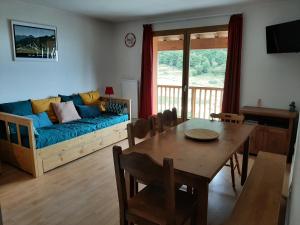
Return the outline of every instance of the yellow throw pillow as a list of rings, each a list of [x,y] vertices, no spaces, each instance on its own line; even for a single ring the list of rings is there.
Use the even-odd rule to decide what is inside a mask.
[[[94,104],[100,99],[100,95],[99,91],[90,91],[92,92],[83,93],[79,93],[79,94],[83,101],[85,105],[89,105]]]
[[[40,113],[45,112],[47,113],[51,121],[55,123],[59,121],[58,120],[56,116],[52,107],[51,103],[57,103],[61,102],[61,98],[59,97],[54,97],[52,98],[36,100],[31,100],[32,105],[33,113],[36,114]]]

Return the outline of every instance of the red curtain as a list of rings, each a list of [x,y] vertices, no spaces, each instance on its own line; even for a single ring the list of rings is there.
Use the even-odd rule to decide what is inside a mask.
[[[153,36],[152,25],[148,24],[143,26],[144,28],[143,35],[142,58],[141,78],[140,101],[139,114],[139,118],[148,118],[153,112],[153,81],[152,83],[153,77]]]
[[[243,17],[242,13],[237,15],[232,15],[230,19],[228,30],[228,51],[226,69],[224,87],[223,101],[222,108],[222,112],[227,113],[239,113],[240,91],[240,84],[241,62],[242,36],[243,26]]]

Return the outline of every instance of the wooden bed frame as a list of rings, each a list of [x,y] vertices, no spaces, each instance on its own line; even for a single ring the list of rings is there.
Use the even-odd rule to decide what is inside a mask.
[[[0,156],[2,160],[11,164],[31,174],[35,177],[39,177],[48,171],[84,156],[108,146],[119,141],[127,138],[127,133],[126,128],[127,124],[131,122],[131,100],[127,99],[111,98],[111,101],[126,104],[128,109],[129,120],[103,129],[99,130],[65,141],[39,149],[36,149],[36,143],[34,134],[33,123],[31,119],[21,116],[0,112],[0,121],[5,122],[6,132],[6,140],[0,138]],[[20,126],[24,126],[28,128],[29,136],[29,148],[22,146],[21,143]],[[18,144],[12,143],[10,139],[9,123],[16,124],[17,130]],[[107,98],[101,97],[102,100],[110,101]]]

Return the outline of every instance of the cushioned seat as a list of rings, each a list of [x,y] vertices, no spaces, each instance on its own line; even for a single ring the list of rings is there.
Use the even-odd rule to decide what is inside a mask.
[[[119,123],[124,122],[128,120],[128,115],[126,114],[122,115],[118,115],[109,113],[104,113],[106,114],[101,114],[101,116],[94,118],[85,118],[78,121],[79,122],[85,124],[92,124],[96,126],[96,130],[108,127]]]
[[[48,127],[38,128],[36,129],[39,134],[36,138],[36,148],[39,149],[51,145],[77,137],[98,130],[120,123],[124,122],[128,120],[128,115],[102,114],[101,116],[94,118],[87,118],[83,119],[62,124],[56,124]],[[21,135],[22,146],[29,147],[29,142],[28,135]],[[14,143],[18,143],[17,135],[14,131],[11,135],[11,141]]]
[[[79,120],[61,124],[57,124],[50,126],[36,129],[39,134],[36,138],[36,148],[39,149],[51,145],[77,137],[98,130],[120,123],[124,122],[128,120],[128,114],[120,115],[111,114],[105,113],[107,114],[101,114],[101,116],[94,118],[86,118]],[[21,135],[22,146],[29,147],[29,142],[28,135]],[[17,133],[13,132],[11,134],[11,141],[14,143],[18,143]]]
[[[39,128],[37,130],[39,134],[36,138],[36,148],[39,149],[51,145],[77,137],[98,130],[120,123],[128,120],[128,115],[102,114],[101,116],[94,118],[87,118],[62,124],[56,124],[52,126],[47,127]]]
[[[38,149],[51,145],[67,140],[69,140],[78,136],[86,134],[92,132],[96,130],[96,126],[92,124],[85,124],[75,121],[77,122],[72,122],[61,124],[56,124],[48,127],[38,128],[37,130],[39,134],[36,138],[36,148]]]

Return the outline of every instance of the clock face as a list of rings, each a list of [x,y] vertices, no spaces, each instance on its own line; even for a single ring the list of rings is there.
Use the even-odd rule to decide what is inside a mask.
[[[125,45],[130,48],[131,48],[135,45],[136,41],[136,38],[134,34],[132,33],[127,33],[125,37]]]

